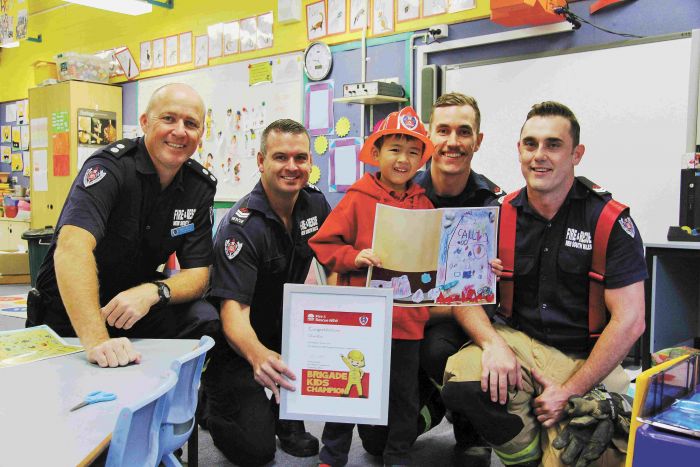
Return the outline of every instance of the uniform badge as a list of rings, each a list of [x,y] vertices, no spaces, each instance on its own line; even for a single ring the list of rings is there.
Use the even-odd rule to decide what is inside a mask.
[[[625,232],[633,238],[635,238],[636,230],[634,224],[629,216],[628,217],[620,218],[618,221],[621,226]]]
[[[230,238],[225,241],[224,248],[226,257],[231,260],[237,256],[240,252],[242,248],[243,244],[240,242],[235,240],[235,238]]]
[[[401,122],[404,127],[410,130],[415,130],[418,125],[418,119],[412,115],[403,115],[401,118]]]
[[[239,225],[243,225],[251,214],[248,208],[242,207],[237,209],[233,216],[231,217],[230,221]]]
[[[108,173],[99,165],[95,165],[87,170],[84,175],[83,183],[86,188],[95,184],[101,181]]]

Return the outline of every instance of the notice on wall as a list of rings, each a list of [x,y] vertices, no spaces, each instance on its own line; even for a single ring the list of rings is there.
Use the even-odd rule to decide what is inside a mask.
[[[48,170],[47,149],[42,149],[40,150],[33,150],[32,153],[33,158],[32,159],[33,164],[32,171],[32,192],[43,192],[48,191]]]
[[[30,121],[30,129],[31,143],[32,147],[36,149],[48,147],[48,120],[45,116],[41,118],[37,118]]]
[[[55,112],[51,114],[51,128],[53,133],[69,131],[69,117],[67,111],[62,111],[60,112]]]

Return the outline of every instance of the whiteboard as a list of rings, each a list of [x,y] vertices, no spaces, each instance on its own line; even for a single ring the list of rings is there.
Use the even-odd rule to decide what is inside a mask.
[[[691,85],[697,90],[697,77],[691,79],[691,63],[700,60],[691,55],[691,37],[682,38],[574,53],[475,66],[459,65],[445,67],[445,90],[462,92],[474,96],[478,101],[482,116],[481,127],[484,137],[480,150],[475,154],[472,165],[475,170],[486,175],[508,192],[524,186],[516,145],[521,127],[532,105],[546,100],[560,101],[572,109],[581,124],[581,143],[587,147],[582,161],[576,169],[576,174],[585,176],[609,190],[617,200],[629,206],[645,243],[666,241],[667,227],[678,224],[681,159],[686,150],[689,117],[697,115]]]
[[[278,56],[232,63],[138,81],[138,114],[142,115],[153,92],[167,83],[185,83],[196,89],[203,98],[207,112],[205,119],[205,129],[201,145],[192,157],[212,171],[218,179],[215,201],[236,201],[252,190],[259,179],[256,157],[260,146],[261,133],[268,124],[280,118],[288,118],[302,122],[302,93],[303,85],[301,52]],[[272,61],[272,82],[249,86],[249,64]]]

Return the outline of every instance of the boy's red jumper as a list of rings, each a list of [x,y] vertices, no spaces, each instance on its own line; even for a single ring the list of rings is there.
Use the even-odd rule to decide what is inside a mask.
[[[371,248],[376,208],[377,203],[407,209],[432,209],[433,205],[427,197],[423,188],[417,184],[410,182],[404,194],[395,197],[378,181],[377,175],[367,174],[353,184],[337,206],[332,211],[316,234],[308,242],[320,262],[333,271],[339,273],[338,285],[364,287],[366,283],[367,269],[356,269],[354,261],[361,250]],[[402,307],[393,306],[392,339],[417,340],[422,339],[424,326],[429,316],[428,307]]]

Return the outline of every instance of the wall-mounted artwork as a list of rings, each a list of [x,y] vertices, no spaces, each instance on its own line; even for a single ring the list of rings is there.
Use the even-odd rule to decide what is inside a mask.
[[[218,24],[211,25],[207,27],[208,36],[209,58],[214,58],[222,56],[223,30],[223,23],[216,23]]]
[[[413,20],[418,18],[420,14],[420,5],[419,0],[398,0],[397,7],[397,22],[401,22],[406,21]]]
[[[229,55],[233,54],[238,53],[239,49],[239,40],[240,26],[238,21],[231,21],[233,22],[224,23],[223,28],[223,37],[224,55]]]
[[[192,63],[192,32],[187,32],[179,34],[179,64]]]
[[[373,34],[382,34],[394,31],[394,0],[373,0],[372,4],[373,8],[373,18],[372,22]]]
[[[209,35],[201,35],[196,37],[195,42],[195,48],[194,67],[202,67],[208,65],[208,61],[209,57],[208,52],[208,43]]]
[[[307,36],[310,41],[318,39],[326,35],[327,27],[325,5],[325,1],[320,1],[306,5],[307,30]]]
[[[350,30],[353,31],[362,29],[365,25],[369,28],[368,19],[368,13],[366,9],[366,5],[368,4],[366,0],[350,0],[350,15],[349,19],[350,23]]]
[[[168,36],[165,41],[166,57],[166,66],[177,66],[179,57],[178,54],[178,38],[177,34],[172,36]]]
[[[257,16],[257,48],[262,49],[272,47],[273,43],[273,12],[269,12],[265,14]]]
[[[152,61],[152,69],[156,69],[163,68],[165,63],[165,42],[163,38],[159,38],[152,41],[152,54],[153,52]]]
[[[150,70],[152,65],[152,45],[151,41],[147,41],[140,44],[140,67],[142,71]]]
[[[240,48],[241,52],[251,51],[256,49],[257,41],[257,24],[256,17],[251,17],[240,20]]]
[[[346,32],[347,14],[347,7],[346,0],[328,0],[328,5],[327,9],[328,13],[327,23],[327,31],[328,35],[341,34]]]

